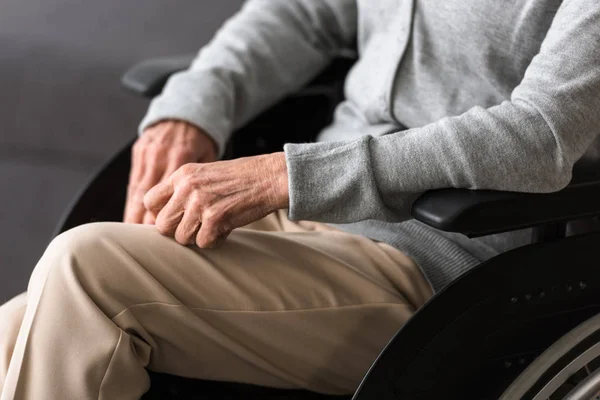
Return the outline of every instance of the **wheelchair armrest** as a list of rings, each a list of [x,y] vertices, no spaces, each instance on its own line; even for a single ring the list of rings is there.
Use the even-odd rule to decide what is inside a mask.
[[[443,189],[426,192],[413,204],[412,215],[416,219],[442,231],[461,233],[469,237],[476,237],[554,223],[571,221],[600,215],[600,166],[593,164],[578,164],[574,168],[572,181],[567,187],[554,193],[538,194],[462,189]]]
[[[181,56],[154,58],[142,61],[129,68],[124,74],[121,79],[122,86],[140,96],[150,98],[154,97],[161,93],[164,86],[171,75],[184,70],[188,68],[195,57],[195,53]],[[339,83],[347,73],[349,68],[355,61],[357,57],[356,53],[351,51],[347,51],[338,53],[331,64],[306,87],[292,96],[310,96],[315,94],[336,95],[339,90],[339,86],[332,86],[332,83]]]
[[[187,69],[190,65],[196,54],[185,55],[172,57],[154,58],[142,61],[134,65],[125,72],[121,79],[122,86],[141,96],[150,98],[160,94],[169,77],[175,73]]]

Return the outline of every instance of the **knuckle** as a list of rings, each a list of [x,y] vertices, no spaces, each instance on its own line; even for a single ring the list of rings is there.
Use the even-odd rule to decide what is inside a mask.
[[[200,196],[192,196],[188,201],[188,203],[186,207],[186,209],[191,210],[198,211],[196,210],[201,210],[204,206],[203,202]]]
[[[201,181],[196,178],[198,177],[193,177],[189,175],[185,175],[181,181],[184,188],[189,192],[195,192],[195,198],[197,201],[204,202],[204,193],[202,193],[202,185]]]
[[[151,196],[144,195],[142,199],[142,203],[144,207],[146,210],[150,210],[154,208],[154,199],[151,198]]]
[[[156,228],[160,234],[167,236],[170,234],[170,230],[168,226],[168,225],[161,221],[157,221],[155,225],[156,227]]]
[[[179,171],[184,175],[188,175],[193,173],[194,169],[194,165],[190,163],[186,163],[179,168]]]
[[[179,185],[183,193],[188,193],[194,190],[195,188],[195,186],[193,182],[187,179],[181,180]]]
[[[211,225],[219,223],[220,221],[224,219],[225,215],[225,214],[222,210],[215,207],[209,207],[204,210],[203,217],[203,223],[211,224]]]

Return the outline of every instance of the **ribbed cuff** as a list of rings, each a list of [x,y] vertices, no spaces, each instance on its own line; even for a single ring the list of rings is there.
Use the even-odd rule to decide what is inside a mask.
[[[288,170],[290,206],[288,215],[291,220],[307,220],[336,223],[353,222],[371,218],[391,221],[397,220],[398,215],[387,208],[381,200],[371,168],[369,146],[370,137],[366,136],[357,140],[351,141],[302,144],[286,144],[284,148]]]
[[[288,171],[289,191],[290,204],[288,217],[292,220],[307,220],[333,222],[343,222],[348,216],[343,214],[354,200],[353,196],[349,196],[348,189],[353,186],[359,177],[365,175],[364,151],[361,147],[362,140],[351,142],[330,142],[303,144],[285,144],[284,149]]]
[[[208,115],[201,103],[192,103],[188,101],[176,98],[160,97],[152,101],[152,102],[146,115],[140,124],[138,130],[140,135],[150,126],[164,120],[179,120],[184,121],[196,126],[211,137],[217,145],[218,153],[218,159],[222,158],[229,135],[228,129],[229,123],[225,119],[216,113]]]

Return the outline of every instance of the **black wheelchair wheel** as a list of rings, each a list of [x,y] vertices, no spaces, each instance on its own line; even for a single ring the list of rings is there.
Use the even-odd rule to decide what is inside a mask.
[[[600,399],[600,314],[597,314],[564,335],[532,362],[506,390],[499,400],[555,400],[559,399],[574,400],[583,400]]]

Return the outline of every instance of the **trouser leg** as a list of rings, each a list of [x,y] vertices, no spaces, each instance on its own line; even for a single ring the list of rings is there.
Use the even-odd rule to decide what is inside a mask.
[[[1,395],[8,368],[13,352],[20,327],[21,327],[27,303],[27,298],[26,293],[22,293],[4,304],[0,306],[0,393]],[[285,217],[279,213],[275,213],[249,225],[245,229],[250,229],[268,231],[279,231],[283,230],[282,221]]]
[[[13,352],[17,336],[24,316],[26,305],[26,292],[9,301],[0,307],[0,393],[1,393],[8,368]]]
[[[236,230],[220,248],[208,250],[182,246],[160,235],[150,226],[103,223],[83,226],[63,234],[53,242],[37,265],[29,285],[28,305],[14,351],[1,399],[137,399],[148,389],[149,381],[145,368],[188,377],[241,382],[284,388],[302,388],[329,393],[348,393],[353,391],[375,357],[395,332],[431,294],[430,288],[414,263],[397,251],[364,238],[336,231],[286,232],[263,232],[245,229]]]

